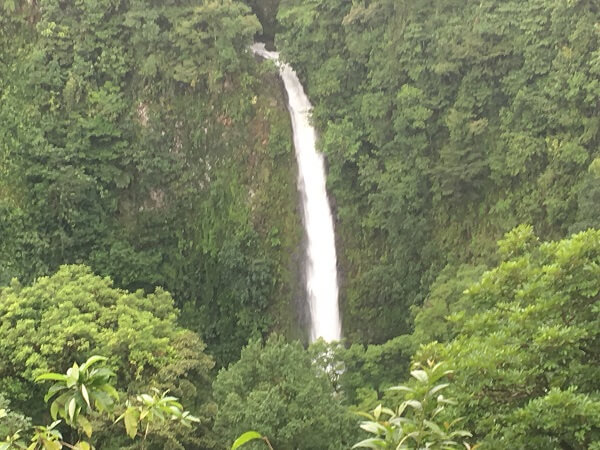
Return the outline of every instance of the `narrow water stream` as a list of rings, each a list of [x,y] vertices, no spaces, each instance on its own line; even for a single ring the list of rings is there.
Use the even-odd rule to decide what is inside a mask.
[[[310,112],[312,107],[294,70],[287,64],[279,62],[279,53],[267,51],[263,43],[257,43],[252,46],[252,51],[263,58],[275,61],[279,68],[288,96],[288,105],[293,127],[295,153],[299,171],[298,186],[301,196],[303,211],[303,219],[308,241],[305,258],[306,291],[310,310],[311,322],[310,338],[312,342],[321,337],[330,342],[341,339],[341,326],[338,302],[337,266],[333,220],[326,189],[326,179],[323,155],[316,151],[316,133],[310,122]]]

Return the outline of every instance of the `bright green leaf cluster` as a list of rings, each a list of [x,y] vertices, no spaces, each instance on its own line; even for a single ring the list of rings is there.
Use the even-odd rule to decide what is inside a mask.
[[[442,422],[447,405],[456,405],[455,401],[445,397],[441,392],[449,387],[449,383],[438,383],[442,378],[447,377],[454,372],[445,369],[443,363],[428,362],[427,366],[413,369],[410,374],[417,382],[411,386],[396,386],[389,389],[406,393],[406,399],[395,409],[385,408],[381,404],[374,409],[372,414],[359,413],[368,420],[362,422],[360,427],[365,431],[376,436],[355,444],[353,448],[392,449],[396,450],[405,449],[455,449],[461,447],[472,448],[465,442],[461,442],[462,438],[471,437],[471,433],[463,430],[455,430],[451,429],[462,419],[454,419],[449,422]]]
[[[520,227],[502,242],[504,260],[465,290],[457,304],[468,306],[448,317],[447,324],[452,331],[452,338],[445,344],[434,343],[422,347],[416,354],[417,361],[440,357],[451,362],[456,371],[451,389],[458,403],[455,409],[465,420],[465,424],[481,442],[482,448],[488,449],[520,448],[524,449],[555,448],[588,448],[600,440],[599,392],[600,386],[600,311],[598,297],[600,290],[600,230],[590,230],[558,242],[539,243]]]
[[[176,422],[186,427],[190,428],[192,423],[197,423],[201,420],[191,415],[189,411],[184,411],[182,405],[178,401],[176,397],[168,396],[166,391],[162,393],[155,389],[153,395],[143,394],[136,396],[134,401],[129,400],[127,404],[127,408],[123,414],[117,418],[116,422],[123,420],[128,436],[132,439],[137,438],[140,427],[143,428],[142,438],[145,440],[150,430],[150,427],[158,422],[162,423],[167,422]]]
[[[49,389],[44,399],[45,403],[54,398],[50,406],[51,417],[55,420],[60,416],[71,426],[82,429],[89,438],[92,434],[92,425],[86,416],[95,410],[101,413],[109,413],[113,410],[115,403],[119,401],[119,396],[116,390],[110,383],[115,376],[114,372],[105,367],[99,368],[92,368],[93,365],[99,362],[107,361],[107,358],[95,355],[90,357],[85,363],[80,366],[76,363],[64,374],[52,373],[45,373],[36,378],[36,382],[48,380],[57,381]]]

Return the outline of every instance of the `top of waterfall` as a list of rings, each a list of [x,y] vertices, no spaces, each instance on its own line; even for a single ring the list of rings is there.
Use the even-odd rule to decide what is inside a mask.
[[[258,42],[253,44],[250,48],[252,52],[266,59],[274,61],[276,65],[279,69],[285,84],[287,80],[293,79],[294,88],[287,89],[289,102],[288,106],[298,113],[305,114],[309,114],[312,107],[308,98],[305,93],[299,80],[298,80],[295,72],[291,66],[279,60],[279,52],[266,50],[265,43]]]
[[[253,52],[267,59],[278,61],[279,59],[279,52],[269,51],[266,48],[265,43],[257,42],[250,47]]]

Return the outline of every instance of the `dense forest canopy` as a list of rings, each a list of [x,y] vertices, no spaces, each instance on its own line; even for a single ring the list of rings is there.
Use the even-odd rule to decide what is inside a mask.
[[[550,0],[469,2],[452,0],[410,2],[406,1],[283,0],[279,12],[281,30],[276,43],[303,77],[315,106],[314,119],[322,133],[321,144],[330,164],[330,187],[337,206],[339,239],[343,266],[345,331],[352,339],[380,342],[412,329],[409,306],[422,304],[439,273],[447,266],[491,264],[496,241],[507,231],[523,222],[533,225],[541,238],[555,239],[599,224],[598,183],[599,132],[598,109],[600,90],[599,5],[593,1],[558,1]]]
[[[307,449],[377,448],[458,448],[478,444],[480,449],[600,449],[600,105],[600,6],[594,0],[411,0],[0,0],[0,449],[225,449],[244,431],[258,431],[246,448]],[[302,220],[297,191],[292,132],[284,91],[274,64],[257,59],[248,48],[256,38],[275,46],[298,73],[314,106],[312,117],[327,162],[329,191],[335,215],[344,342],[307,344],[302,282]]]
[[[290,332],[294,290],[291,259],[299,240],[299,220],[296,213],[290,131],[281,95],[268,89],[276,75],[259,67],[246,49],[261,26],[248,7],[238,2],[41,2],[36,8],[25,3],[0,19],[3,47],[2,66],[2,169],[0,208],[2,233],[0,277],[5,283],[15,276],[25,283],[52,273],[65,263],[88,264],[97,274],[110,275],[121,288],[152,290],[159,285],[172,292],[179,307],[185,310],[185,326],[200,332],[222,365],[236,358],[249,336],[257,337],[274,328]]]

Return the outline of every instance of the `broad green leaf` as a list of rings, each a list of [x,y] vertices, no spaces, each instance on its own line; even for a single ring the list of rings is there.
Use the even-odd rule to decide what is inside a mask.
[[[360,411],[356,412],[355,413],[355,414],[368,419],[368,420],[373,421],[375,420],[375,417],[372,417],[374,416],[368,413]]]
[[[168,411],[175,417],[177,417],[181,416],[181,409],[178,407],[173,405],[168,407]]]
[[[385,426],[384,426],[377,422],[363,422],[360,424],[360,428],[370,433],[379,435],[383,434],[387,431]]]
[[[69,403],[68,406],[68,415],[69,419],[71,422],[73,421],[76,410],[76,402],[75,398],[72,398]]]
[[[411,388],[406,386],[401,385],[399,386],[395,386],[388,389],[388,390],[393,391],[399,391],[414,392],[414,389]]]
[[[382,409],[382,413],[384,413],[390,416],[394,416],[395,414],[395,412],[389,408],[383,407]]]
[[[81,384],[81,393],[85,401],[88,406],[88,408],[91,408],[88,392],[86,386],[83,384]]]
[[[436,424],[435,423],[428,420],[424,420],[423,423],[431,430],[435,433],[441,436],[444,436],[445,434],[443,430]]]
[[[262,435],[260,433],[253,431],[248,431],[240,436],[233,444],[231,448],[231,450],[235,450],[242,446],[243,445],[251,441],[259,439],[263,439]]]
[[[427,395],[431,397],[437,393],[438,392],[448,387],[449,385],[449,383],[444,383],[446,384],[441,384],[433,387],[428,393]]]
[[[91,366],[97,362],[102,361],[106,361],[109,359],[108,358],[101,356],[97,355],[93,355],[83,364],[81,365],[80,370],[80,371],[84,372]]]
[[[376,438],[371,438],[362,441],[354,445],[352,448],[369,448],[373,449],[386,448],[387,446],[386,442],[384,440]]]
[[[91,424],[86,417],[80,414],[78,417],[77,421],[85,433],[88,437],[91,437],[92,433],[92,426]]]
[[[436,363],[431,369],[432,374],[433,373],[437,372],[438,369],[444,365],[444,362],[438,362],[440,363]]]
[[[463,437],[472,437],[472,433],[462,430],[458,430],[451,433],[450,432],[450,437],[456,437],[454,436]]]
[[[67,370],[66,377],[66,382],[68,387],[72,387],[76,385],[78,383],[80,374],[79,369],[76,363],[74,363],[72,367]]]
[[[46,402],[56,394],[56,393],[61,391],[67,389],[66,385],[60,383],[56,383],[50,387],[47,393],[44,398],[45,403]]]
[[[435,418],[438,414],[444,410],[446,408],[443,406],[439,406],[435,408],[431,415],[431,418]]]
[[[398,448],[402,448],[402,445],[409,439],[415,439],[418,437],[419,433],[417,432],[412,432],[403,437],[398,446]]]
[[[423,370],[415,370],[410,373],[414,378],[423,383],[427,383],[428,381],[428,377],[427,373]]]
[[[124,414],[124,421],[127,434],[133,440],[136,436],[138,431],[139,419],[139,413],[137,409],[131,407],[126,410]]]
[[[50,408],[51,417],[55,420],[57,418],[59,407],[59,405],[57,401],[53,401]]]
[[[404,402],[407,405],[413,408],[418,410],[422,410],[423,408],[423,407],[422,403],[416,400],[408,400]]]
[[[46,380],[62,381],[66,381],[67,377],[63,374],[55,373],[44,373],[36,378],[35,380],[36,382]]]
[[[102,368],[94,369],[90,372],[90,377],[98,378],[102,378],[107,380],[112,377],[116,376],[116,374],[111,370],[107,368],[103,367]]]
[[[451,428],[458,423],[459,423],[464,420],[464,417],[459,417],[450,422],[447,426],[447,428]]]
[[[437,399],[437,402],[440,403],[452,405],[456,405],[457,403],[456,401],[452,399],[448,399],[443,396],[444,395],[439,395]]]
[[[376,420],[379,420],[380,414],[381,416],[382,409],[382,405],[380,404],[373,410],[373,414]]]
[[[47,427],[48,430],[52,430],[58,426],[62,421],[63,420],[55,420],[51,425]]]
[[[42,440],[44,450],[61,450],[62,446],[58,441],[53,441],[45,440],[46,439]]]
[[[400,417],[395,417],[389,420],[390,424],[397,425],[395,426],[400,426],[403,424],[414,424],[414,420],[412,418]]]
[[[183,417],[186,421],[196,423],[200,423],[200,418],[192,415],[187,411],[185,412],[184,413],[184,417]]]

